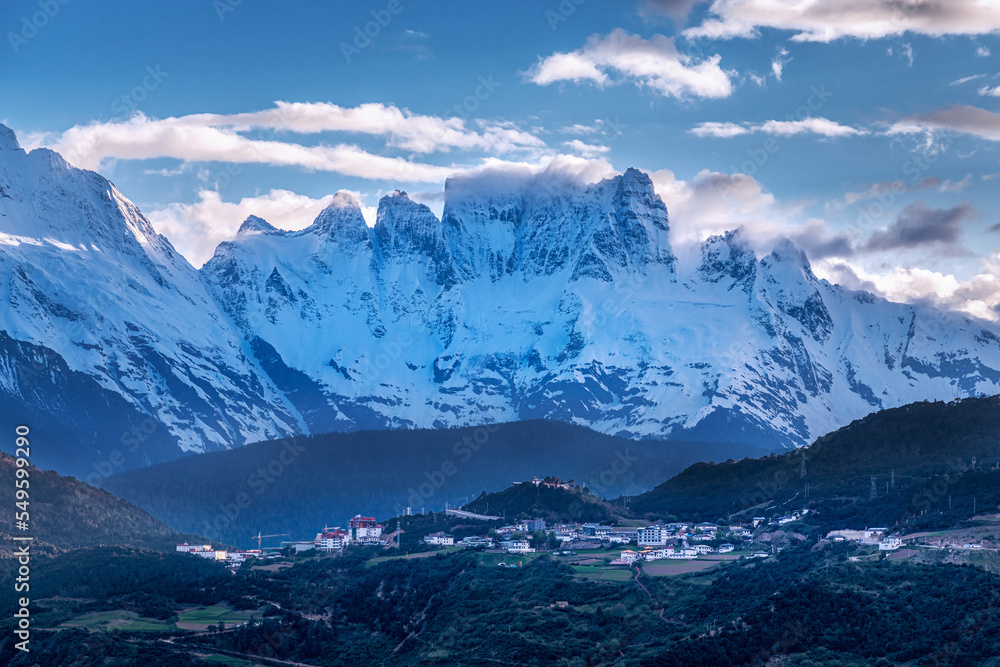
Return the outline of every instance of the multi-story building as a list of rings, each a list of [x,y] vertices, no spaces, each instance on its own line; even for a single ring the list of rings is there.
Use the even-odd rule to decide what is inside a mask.
[[[321,551],[330,552],[342,550],[346,546],[349,541],[348,531],[339,528],[335,528],[318,534],[315,540],[316,545]]]
[[[637,542],[640,547],[651,546],[662,546],[667,543],[668,535],[668,531],[662,526],[658,526],[654,525],[641,528],[637,530]]]
[[[537,531],[544,532],[546,529],[546,523],[544,519],[540,518],[531,519],[524,522],[525,527],[527,532],[533,532]]]
[[[363,544],[368,543],[376,543],[380,541],[383,527],[372,517],[364,517],[358,515],[349,520],[347,531],[349,541]]]

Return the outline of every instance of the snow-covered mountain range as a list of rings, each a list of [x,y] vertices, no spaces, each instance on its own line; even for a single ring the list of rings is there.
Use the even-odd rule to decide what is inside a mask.
[[[287,434],[370,428],[442,427],[534,418],[561,419],[625,437],[740,441],[767,446],[800,444],[874,410],[916,401],[1000,392],[1000,338],[982,324],[917,306],[896,304],[816,279],[804,254],[786,241],[760,260],[738,232],[708,239],[695,262],[679,262],[670,244],[668,212],[645,174],[635,170],[591,186],[534,178],[450,180],[441,219],[399,191],[381,199],[374,228],[367,227],[358,203],[344,192],[304,231],[282,231],[252,216],[200,271],[194,269],[109,182],[93,172],[76,170],[51,151],[20,151],[12,132],[0,126],[0,258],[8,307],[0,319],[0,398],[5,424],[31,418],[61,439],[50,462],[72,472],[126,467]]]

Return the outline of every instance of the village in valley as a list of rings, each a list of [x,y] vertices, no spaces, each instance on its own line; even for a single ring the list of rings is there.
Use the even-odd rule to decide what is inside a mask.
[[[262,540],[276,535],[256,535],[258,549],[225,549],[206,544],[179,544],[176,551],[223,562],[234,570],[250,559],[265,561],[294,557],[299,554],[335,555],[355,546],[381,547],[387,558],[428,556],[443,550],[467,549],[499,556],[496,566],[517,568],[523,561],[512,562],[506,557],[533,557],[543,552],[560,557],[590,574],[598,574],[594,568],[627,569],[640,562],[666,561],[691,567],[673,569],[678,572],[704,570],[723,561],[766,558],[803,538],[793,524],[803,525],[811,511],[805,508],[777,515],[757,516],[724,524],[683,521],[645,521],[636,519],[589,522],[550,521],[540,516],[507,520],[506,516],[473,512],[466,509],[450,508],[439,514],[411,515],[408,508],[406,515],[394,519],[396,530],[389,531],[373,517],[359,514],[348,520],[346,528],[325,526],[313,539],[281,541],[280,546],[264,547]],[[982,543],[950,544],[925,540],[926,535],[901,536],[886,527],[828,530],[823,539],[829,542],[850,542],[869,549],[871,554],[896,551],[905,546],[933,549],[992,549],[995,545]],[[569,493],[580,491],[554,477],[543,480],[536,477],[510,487],[560,489]],[[453,530],[420,530],[429,521],[451,526]],[[409,535],[404,552],[404,535]],[[867,556],[852,556],[853,561]]]

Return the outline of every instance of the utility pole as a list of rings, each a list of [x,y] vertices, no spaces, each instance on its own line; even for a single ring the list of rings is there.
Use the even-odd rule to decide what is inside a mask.
[[[894,470],[892,470],[890,480],[890,485],[893,490],[895,489],[895,474]]]
[[[802,448],[801,455],[801,462],[800,477],[802,478],[806,477],[807,472],[806,469],[806,461],[805,450],[806,449]]]
[[[873,475],[871,477],[870,500],[874,500],[877,498],[876,477],[877,476]]]

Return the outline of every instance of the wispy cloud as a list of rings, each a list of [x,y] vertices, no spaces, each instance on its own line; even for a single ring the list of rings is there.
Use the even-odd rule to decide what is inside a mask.
[[[601,145],[589,144],[578,139],[574,139],[563,143],[572,153],[587,158],[597,158],[610,152],[610,147]]]
[[[781,81],[785,65],[792,60],[789,53],[786,49],[782,48],[772,61],[771,65],[772,71],[777,81]]]
[[[1000,6],[993,2],[978,0],[833,0],[798,2],[775,2],[771,0],[715,0],[710,9],[710,17],[701,24],[685,31],[686,37],[715,38],[758,37],[762,27],[795,32],[792,39],[798,41],[828,42],[843,38],[874,39],[900,35],[909,32],[937,37],[948,35],[986,35],[1000,30]]]
[[[232,239],[240,225],[248,217],[253,215],[263,218],[280,229],[298,230],[307,227],[333,199],[334,194],[317,199],[285,190],[273,190],[262,196],[244,198],[235,202],[223,201],[219,192],[204,189],[197,192],[197,200],[191,204],[176,203],[148,212],[148,217],[156,230],[169,238],[172,244],[195,266],[200,266],[212,256],[219,243]]]
[[[954,105],[931,113],[909,117],[893,124],[886,133],[890,135],[915,134],[938,130],[950,130],[975,136],[992,141],[1000,141],[1000,113],[994,112],[968,105]]]
[[[648,88],[665,97],[686,98],[725,98],[733,93],[732,79],[736,72],[721,69],[721,55],[714,55],[702,60],[697,60],[676,50],[673,39],[660,35],[647,40],[638,35],[629,35],[624,30],[616,29],[606,36],[594,35],[589,38],[583,48],[571,52],[557,53],[542,59],[527,73],[527,78],[540,86],[564,81],[589,82],[602,86],[614,83],[618,79],[629,81]]]
[[[923,201],[917,201],[905,207],[890,225],[873,233],[862,248],[866,251],[882,251],[911,248],[935,244],[954,244],[958,241],[964,222],[978,217],[978,211],[966,203],[947,209],[937,209],[927,206]]]
[[[426,154],[456,151],[476,151],[499,155],[520,151],[536,157],[551,152],[540,138],[507,124],[422,115],[382,104],[365,104],[350,109],[327,103],[298,103],[278,102],[273,109],[241,114],[202,114],[156,119],[139,114],[127,120],[75,126],[59,134],[35,135],[25,138],[29,148],[43,146],[54,149],[76,166],[97,170],[105,159],[128,159],[173,158],[189,162],[257,163],[278,166],[295,166],[310,170],[327,171],[369,179],[386,179],[404,182],[441,182],[463,166],[429,164],[398,156],[380,155],[350,143],[308,145],[287,140],[287,134],[341,133],[367,135],[384,139],[386,148]]]
[[[844,125],[823,117],[814,117],[801,120],[789,121],[770,120],[759,124],[748,123],[714,122],[704,122],[689,130],[690,133],[700,137],[728,138],[753,133],[762,133],[780,136],[793,136],[805,134],[814,134],[830,138],[839,137],[865,135],[867,131]]]

